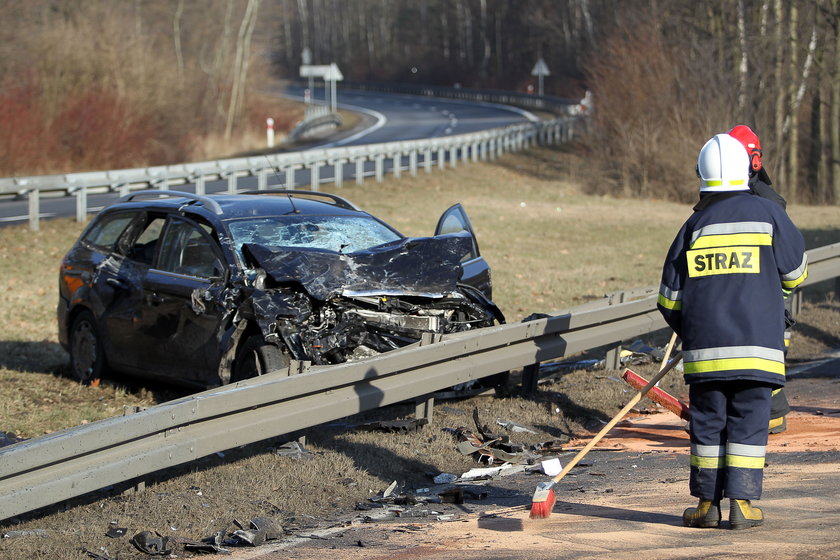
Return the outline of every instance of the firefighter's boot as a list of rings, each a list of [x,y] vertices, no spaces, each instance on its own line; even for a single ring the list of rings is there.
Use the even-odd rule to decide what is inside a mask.
[[[696,507],[687,508],[683,514],[683,522],[686,527],[715,528],[719,526],[721,520],[720,505],[720,501],[705,500],[701,499]]]
[[[749,500],[731,499],[730,506],[730,528],[737,530],[758,526],[763,523],[763,513],[760,508],[752,506]]]

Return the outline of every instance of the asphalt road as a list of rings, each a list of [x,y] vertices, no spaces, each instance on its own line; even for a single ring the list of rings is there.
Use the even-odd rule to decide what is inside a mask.
[[[840,360],[828,359],[792,367],[786,391],[792,407],[788,431],[770,436],[762,499],[756,503],[765,510],[765,523],[760,527],[738,531],[728,529],[728,500],[723,500],[723,522],[718,529],[685,528],[682,524],[682,510],[697,503],[688,492],[688,439],[682,421],[668,412],[633,418],[619,424],[555,488],[558,500],[548,520],[529,519],[530,500],[537,485],[546,475],[521,473],[493,480],[459,485],[467,496],[463,504],[378,505],[367,511],[348,512],[343,519],[323,520],[319,528],[285,528],[292,536],[252,549],[234,549],[233,558],[268,560],[290,559],[313,560],[328,556],[333,560],[374,559],[511,560],[516,559],[637,560],[749,558],[753,559],[840,559]],[[588,440],[580,439],[560,456],[561,462],[569,460]],[[444,488],[432,486],[430,496]]]
[[[534,120],[534,116],[521,109],[494,104],[390,94],[350,91],[339,91],[338,104],[340,108],[361,113],[366,115],[358,129],[308,144],[307,149],[357,145],[426,138],[433,138],[479,131]],[[74,216],[76,212],[76,198],[72,196],[52,197],[43,196],[40,202],[40,215],[42,219]],[[0,201],[0,226],[28,222],[28,204],[26,200]],[[284,186],[285,175],[269,177],[268,188],[281,188],[309,187],[311,181],[308,168],[296,171],[294,185]],[[88,213],[95,213],[118,198],[118,193],[92,194],[88,194]],[[208,181],[205,186],[207,194],[227,192],[227,181]],[[257,189],[257,178],[249,177],[239,179],[239,190]],[[334,175],[332,166],[325,166],[320,172],[321,183],[331,182]],[[355,181],[355,165],[346,164],[342,170],[345,181]],[[194,185],[178,185],[174,189],[194,192]],[[290,96],[303,98],[302,89],[288,90]],[[368,162],[365,168],[365,176],[373,175],[373,162]],[[388,160],[385,172],[389,172],[392,163]]]

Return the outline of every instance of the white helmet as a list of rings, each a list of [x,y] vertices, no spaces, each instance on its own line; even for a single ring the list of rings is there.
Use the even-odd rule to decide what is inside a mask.
[[[697,166],[697,173],[701,180],[700,187],[700,192],[723,192],[749,190],[748,184],[750,164],[749,158],[743,146],[738,140],[727,134],[717,134],[706,143],[700,151]]]

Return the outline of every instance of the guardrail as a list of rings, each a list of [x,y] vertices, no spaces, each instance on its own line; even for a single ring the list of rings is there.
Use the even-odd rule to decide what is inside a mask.
[[[646,289],[629,293],[629,297],[608,298],[530,321],[485,328],[441,337],[429,337],[415,345],[359,362],[313,367],[294,362],[286,373],[279,372],[165,403],[125,417],[112,418],[50,434],[0,449],[0,520],[191,461],[221,451],[292,432],[379,407],[428,396],[435,391],[505,371],[534,365],[629,339],[667,327],[656,308],[656,296]],[[840,243],[809,251],[809,276],[804,286],[840,276]],[[638,297],[634,301],[613,302]]]
[[[322,149],[152,167],[40,176],[0,178],[0,196],[27,197],[30,229],[38,230],[39,224],[40,200],[42,196],[76,196],[76,221],[85,221],[88,213],[87,193],[92,192],[118,192],[122,196],[133,190],[152,188],[175,190],[178,185],[194,184],[196,194],[204,194],[206,180],[227,180],[227,192],[238,192],[238,182],[245,177],[257,177],[257,189],[267,189],[269,175],[283,175],[285,188],[294,188],[296,171],[309,169],[311,190],[320,190],[322,167],[333,168],[332,182],[339,188],[343,186],[345,165],[349,166],[357,184],[363,184],[365,177],[364,168],[365,162],[373,162],[376,181],[383,181],[386,160],[390,160],[392,173],[398,178],[404,168],[415,176],[419,167],[430,173],[434,166],[445,170],[447,160],[452,168],[460,162],[493,159],[506,152],[522,150],[537,144],[555,144],[571,140],[578,117],[564,116],[556,118],[466,134],[437,138]]]

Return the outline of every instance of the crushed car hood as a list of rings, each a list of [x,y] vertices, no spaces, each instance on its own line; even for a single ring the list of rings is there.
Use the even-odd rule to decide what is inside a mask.
[[[349,296],[372,295],[404,295],[438,298],[445,297],[457,291],[456,285],[461,273],[461,258],[472,250],[472,236],[465,232],[432,237],[410,238],[365,250],[347,254],[311,248],[269,246],[258,244],[243,244],[243,253],[265,272],[275,282],[282,284],[292,283],[301,284],[311,297],[323,301],[337,295]]]

